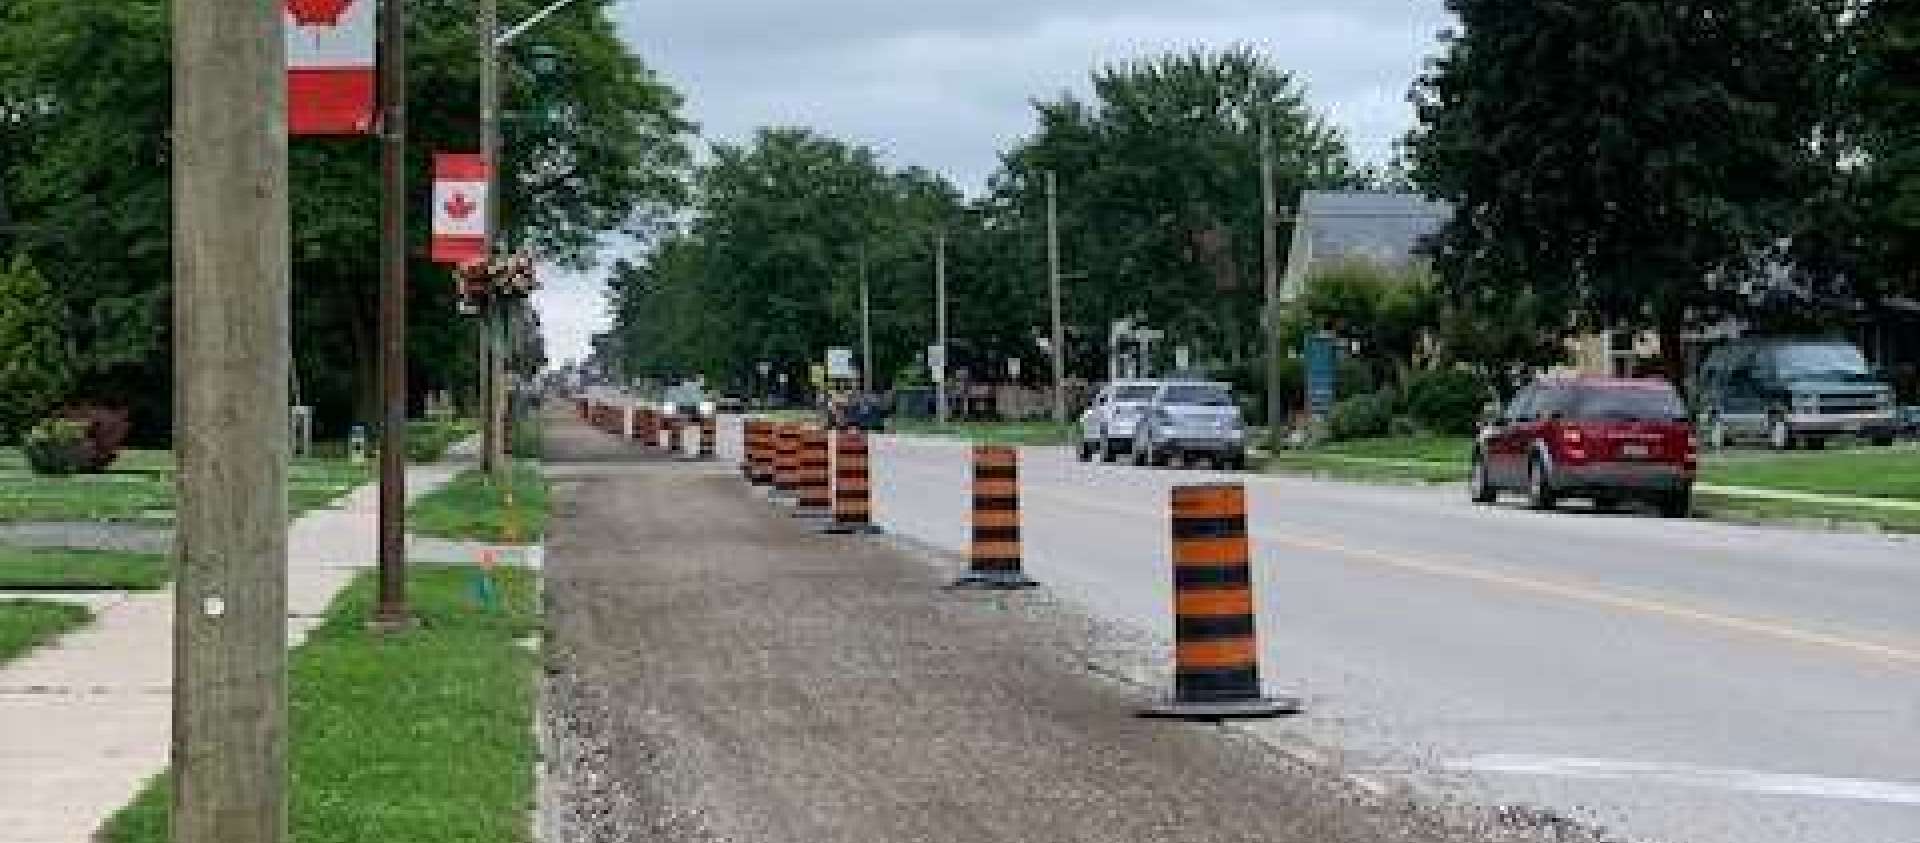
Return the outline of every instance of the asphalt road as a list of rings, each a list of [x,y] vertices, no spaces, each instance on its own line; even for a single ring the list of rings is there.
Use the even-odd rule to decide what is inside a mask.
[[[1624,838],[1693,843],[1915,843],[1920,831],[1920,544],[1901,539],[1578,512],[1539,514],[1511,504],[1475,508],[1458,489],[1397,487],[1078,464],[1065,448],[1029,448],[1021,452],[1028,573],[1104,618],[1170,637],[1167,489],[1178,482],[1247,481],[1266,683],[1307,696],[1306,716],[1256,728],[1276,743],[1319,755],[1366,780],[1470,801],[1525,804],[1608,829]],[[880,522],[899,533],[951,551],[965,547],[968,467],[965,448],[936,440],[885,438],[875,448],[875,506]]]

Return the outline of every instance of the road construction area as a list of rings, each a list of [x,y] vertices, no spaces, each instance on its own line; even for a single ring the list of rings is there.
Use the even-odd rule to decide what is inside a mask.
[[[1066,448],[1023,448],[1020,477],[1026,574],[1093,616],[1163,641],[1171,632],[1167,512],[1174,485],[1226,481],[1246,484],[1263,676],[1271,691],[1300,693],[1307,702],[1302,716],[1246,727],[1279,747],[1329,761],[1360,780],[1487,804],[1529,805],[1631,839],[1685,843],[1920,841],[1920,615],[1920,549],[1904,537],[1816,532],[1578,511],[1539,513],[1517,506],[1477,507],[1456,487],[1373,486],[1294,478],[1080,464]],[[873,446],[874,510],[889,532],[957,553],[967,547],[969,449],[951,440],[884,437]]]
[[[547,453],[556,496],[547,553],[550,630],[543,722],[546,839],[570,841],[988,842],[993,841],[1299,841],[1303,843],[1562,839],[1520,817],[1475,809],[1426,806],[1366,787],[1236,727],[1138,718],[1137,709],[1163,694],[1102,669],[1100,624],[1046,592],[947,591],[953,560],[891,537],[823,535],[745,482],[730,460],[695,463],[565,419],[549,425]],[[1112,562],[1151,580],[1165,577],[1118,558]]]

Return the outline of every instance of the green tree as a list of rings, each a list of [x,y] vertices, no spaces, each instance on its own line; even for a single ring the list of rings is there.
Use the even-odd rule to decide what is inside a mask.
[[[1716,321],[1741,304],[1741,282],[1762,275],[1780,259],[1779,244],[1805,226],[1806,203],[1820,188],[1822,162],[1814,141],[1828,113],[1830,84],[1823,79],[1844,0],[1619,0],[1602,4],[1548,0],[1447,0],[1463,29],[1416,91],[1421,127],[1412,140],[1416,177],[1429,192],[1454,204],[1458,213],[1443,235],[1437,266],[1456,294],[1494,290],[1508,299],[1570,305],[1578,317],[1569,327],[1656,329],[1668,377],[1684,386],[1686,372],[1682,341],[1686,328]]]
[[[923,170],[889,171],[872,151],[801,129],[766,129],[746,144],[718,144],[696,179],[700,215],[687,226],[664,237],[643,259],[619,267],[610,286],[616,325],[610,340],[630,376],[667,376],[700,373],[741,390],[757,383],[756,361],[768,362],[793,383],[805,383],[809,362],[820,360],[828,346],[856,346],[859,336],[859,289],[863,272],[872,290],[875,373],[898,371],[931,336],[931,249],[934,233],[944,227],[955,237],[957,255],[968,226],[978,229],[977,215],[962,214],[957,189]],[[969,277],[957,258],[953,279],[958,293]]]
[[[1880,0],[1869,5],[1857,31],[1859,65],[1847,106],[1858,121],[1857,149],[1862,155],[1856,172],[1861,223],[1859,243],[1866,252],[1860,272],[1872,281],[1867,292],[1873,300],[1889,294],[1920,298],[1920,4]]]
[[[0,195],[17,230],[12,246],[33,256],[69,313],[78,389],[91,397],[130,402],[149,437],[167,429],[170,271],[167,132],[170,110],[167,3],[162,0],[12,0],[0,5]],[[551,17],[509,50],[503,75],[506,113],[503,207],[507,242],[532,246],[545,261],[579,265],[590,261],[602,233],[651,230],[684,200],[690,124],[680,115],[681,99],[622,45],[610,17],[611,0],[584,0]],[[379,150],[374,138],[296,138],[290,148],[295,369],[303,399],[316,404],[324,427],[372,417],[379,271]],[[477,147],[477,36],[471,0],[409,0],[409,199],[410,301],[409,354],[414,392],[457,387],[473,377],[474,328],[455,315],[450,274],[426,261],[431,155]],[[544,5],[534,0],[501,0],[503,19],[518,20]],[[531,52],[543,46],[559,57],[553,69],[542,69]]]
[[[1075,273],[1065,295],[1074,373],[1104,372],[1108,323],[1137,315],[1208,359],[1232,368],[1262,354],[1261,198],[1258,174],[1260,123],[1270,125],[1278,194],[1286,204],[1304,190],[1362,186],[1366,177],[1351,164],[1344,140],[1308,103],[1297,80],[1249,48],[1161,55],[1107,67],[1093,73],[1091,102],[1070,95],[1035,103],[1039,123],[1032,136],[1011,150],[993,184],[999,230],[1007,233],[1025,267],[1023,275],[1044,282],[1045,172],[1057,174],[1065,269]]]
[[[9,264],[0,265],[0,397],[0,443],[11,443],[65,399],[70,387],[68,356],[58,301],[40,273],[22,256],[15,256]]]

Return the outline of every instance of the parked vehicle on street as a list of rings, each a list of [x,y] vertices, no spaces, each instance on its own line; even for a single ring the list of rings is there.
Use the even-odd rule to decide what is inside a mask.
[[[1189,465],[1202,459],[1212,468],[1243,469],[1246,463],[1245,441],[1246,433],[1240,409],[1227,384],[1203,381],[1170,381],[1159,384],[1134,430],[1134,441],[1130,451],[1136,465],[1166,466],[1170,464]]]
[[[1699,446],[1683,403],[1666,380],[1653,379],[1546,378],[1521,391],[1498,418],[1486,425],[1478,435],[1472,458],[1470,493],[1476,503],[1493,503],[1502,491],[1523,492],[1534,509],[1549,510],[1565,497],[1588,498],[1603,510],[1634,499],[1650,502],[1667,518],[1690,515]]]
[[[1890,445],[1898,432],[1893,388],[1871,368],[1857,347],[1841,339],[1761,338],[1736,340],[1713,351],[1701,367],[1699,378],[1703,429],[1708,445],[1718,448],[1744,440],[1764,442],[1777,450],[1823,447],[1830,438],[1850,434],[1880,445]]]
[[[1078,455],[1083,462],[1098,456],[1102,462],[1112,461],[1117,455],[1131,452],[1139,421],[1158,389],[1161,382],[1148,380],[1124,380],[1111,383],[1099,390],[1080,417],[1079,424],[1081,435]]]

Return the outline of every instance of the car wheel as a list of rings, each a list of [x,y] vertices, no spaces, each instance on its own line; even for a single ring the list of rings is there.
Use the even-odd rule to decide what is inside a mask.
[[[1891,435],[1886,435],[1882,434],[1871,437],[1871,444],[1877,447],[1889,447],[1893,445],[1895,441],[1895,437]]]
[[[1533,510],[1548,511],[1554,509],[1558,501],[1558,496],[1553,488],[1550,473],[1541,460],[1536,457],[1529,464],[1528,504]]]
[[[1471,500],[1475,503],[1482,504],[1491,504],[1497,501],[1498,492],[1491,482],[1489,473],[1483,457],[1476,453],[1472,461],[1469,488]]]
[[[1084,463],[1090,461],[1094,453],[1094,447],[1083,439],[1078,448],[1078,460]]]
[[[1104,436],[1101,436],[1099,443],[1098,461],[1102,463],[1111,463],[1115,461],[1116,456],[1112,446],[1111,440]]]
[[[1611,513],[1618,512],[1623,504],[1622,499],[1612,496],[1597,496],[1592,499],[1594,510],[1601,513]]]
[[[1802,437],[1802,443],[1805,449],[1810,450],[1824,450],[1827,443],[1827,439],[1823,437],[1813,436]]]
[[[1136,439],[1131,446],[1131,456],[1133,465],[1137,467],[1144,467],[1149,465],[1150,451],[1150,443]]]
[[[1774,450],[1783,451],[1792,450],[1797,442],[1790,426],[1784,418],[1774,418],[1769,423],[1769,444]]]
[[[1684,489],[1667,493],[1658,500],[1658,508],[1661,515],[1666,518],[1687,518],[1692,516],[1692,498],[1690,489]]]

